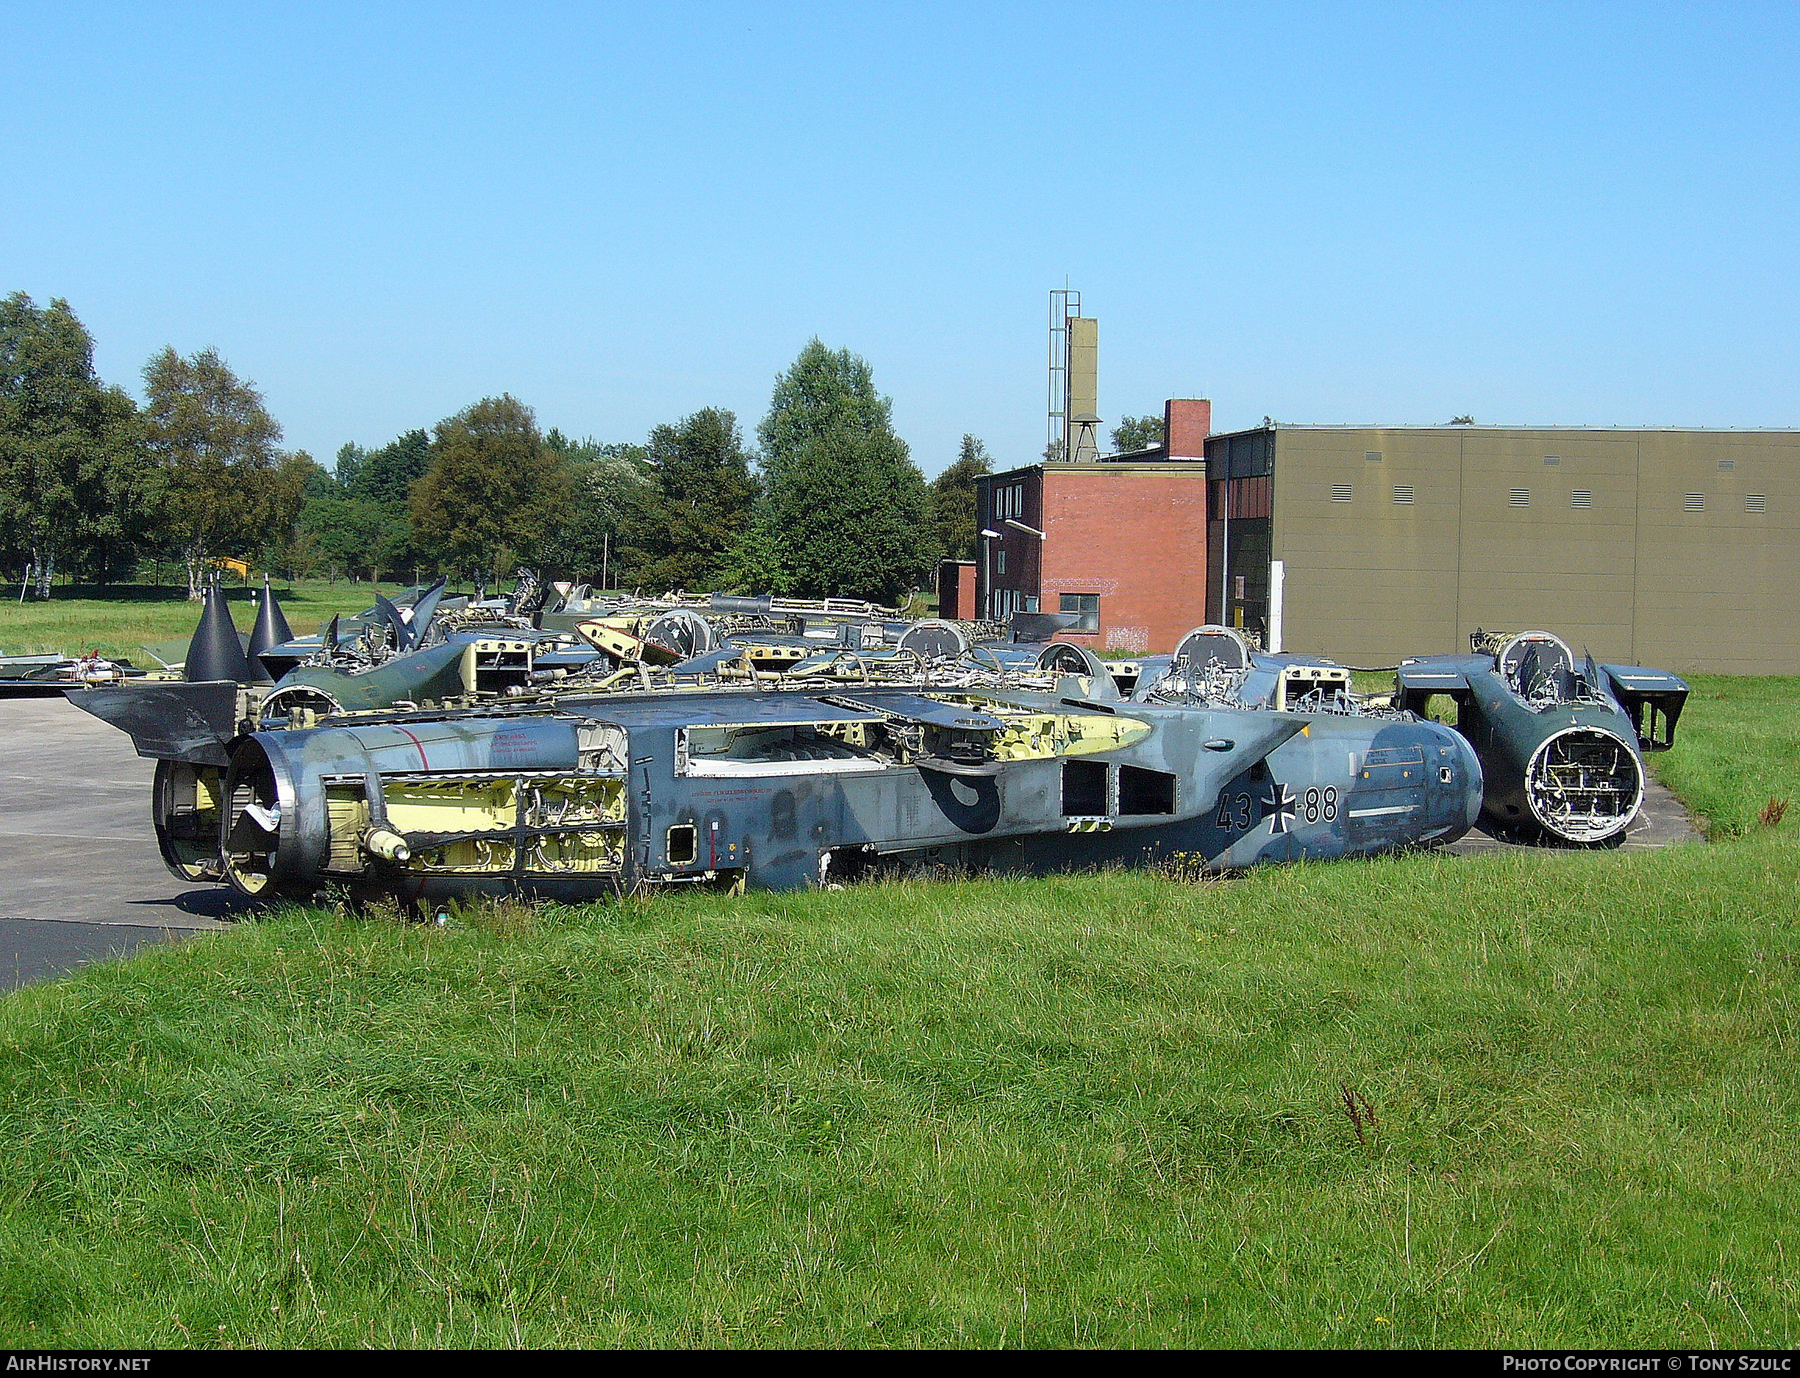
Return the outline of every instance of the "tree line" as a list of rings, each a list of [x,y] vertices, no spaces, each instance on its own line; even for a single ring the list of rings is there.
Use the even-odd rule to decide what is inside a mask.
[[[0,301],[0,557],[46,598],[57,570],[101,582],[128,580],[145,561],[179,561],[195,597],[218,559],[233,558],[291,576],[325,574],[404,580],[438,575],[497,582],[522,563],[548,574],[617,588],[719,590],[891,601],[924,584],[939,557],[972,558],[977,544],[974,481],[992,467],[982,442],[965,435],[958,458],[929,484],[892,426],[891,400],[879,393],[866,360],[813,339],[775,382],[768,411],[748,441],[732,411],[711,406],[653,428],[642,442],[604,442],[541,432],[532,409],[508,393],[483,399],[430,427],[410,430],[377,449],[345,444],[329,470],[303,451],[288,451],[259,391],[209,348],[185,357],[166,347],[144,365],[144,402],[94,375],[92,337],[61,298],[40,308],[22,291]]]

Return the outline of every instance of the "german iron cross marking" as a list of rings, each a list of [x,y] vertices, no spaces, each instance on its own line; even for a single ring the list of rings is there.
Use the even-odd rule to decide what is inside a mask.
[[[1273,786],[1269,795],[1262,801],[1271,823],[1272,834],[1282,834],[1290,831],[1290,824],[1296,814],[1296,798],[1283,783]]]

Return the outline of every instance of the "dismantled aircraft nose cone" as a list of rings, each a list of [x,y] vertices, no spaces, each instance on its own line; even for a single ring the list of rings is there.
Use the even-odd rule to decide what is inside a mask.
[[[1637,753],[1619,736],[1599,728],[1571,727],[1548,738],[1536,750],[1526,771],[1526,800],[1536,821],[1549,832],[1569,842],[1591,843],[1609,840],[1629,825],[1642,803],[1645,779]]]
[[[229,680],[241,684],[251,683],[253,673],[221,588],[214,582],[207,589],[202,617],[190,644],[185,661],[184,678],[193,682]]]

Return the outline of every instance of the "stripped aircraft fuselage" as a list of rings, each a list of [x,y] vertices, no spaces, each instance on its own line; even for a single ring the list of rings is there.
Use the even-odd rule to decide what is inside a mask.
[[[631,886],[698,884],[787,890],[892,867],[928,866],[1037,873],[1112,864],[1234,869],[1263,862],[1365,855],[1453,841],[1471,826],[1481,805],[1481,769],[1467,742],[1453,730],[1417,719],[1088,699],[1042,692],[876,688],[851,693],[774,691],[613,694],[526,710],[351,715],[315,729],[252,732],[205,759],[162,761],[154,813],[165,857],[184,878],[225,880],[250,893],[311,894],[333,885],[418,899],[514,889],[573,900]]]

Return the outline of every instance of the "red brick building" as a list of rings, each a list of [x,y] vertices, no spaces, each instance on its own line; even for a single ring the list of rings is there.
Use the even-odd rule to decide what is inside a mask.
[[[978,616],[976,562],[945,559],[939,563],[937,581],[940,617],[967,620],[973,620]]]
[[[982,537],[975,570],[976,602],[983,615],[1002,619],[1022,610],[1073,614],[1081,620],[1058,636],[1104,654],[1137,655],[1171,651],[1182,633],[1207,621],[1207,497],[1205,446],[1211,423],[1210,400],[1173,398],[1165,404],[1165,443],[1159,447],[1082,462],[1043,462],[984,477],[978,481],[978,516]]]

